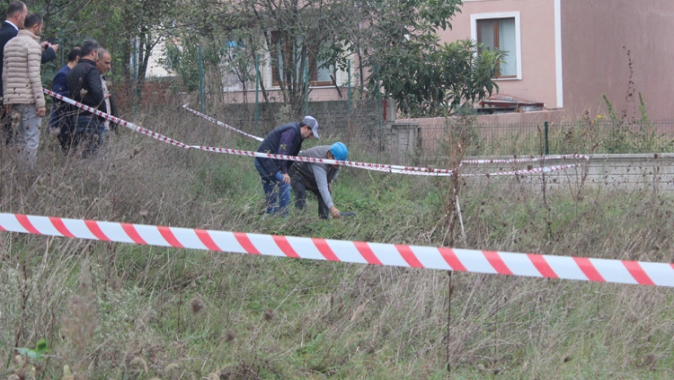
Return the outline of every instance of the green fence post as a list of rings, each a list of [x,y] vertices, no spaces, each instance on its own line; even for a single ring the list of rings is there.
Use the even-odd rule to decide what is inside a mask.
[[[382,103],[380,84],[379,67],[378,61],[375,68],[376,72],[376,81],[377,101],[378,119],[380,135],[380,149],[382,152],[384,148],[383,135],[382,107],[381,109]]]
[[[544,124],[544,130],[545,136],[544,134],[545,142],[545,155],[549,155],[549,141],[548,137],[549,127],[549,123],[546,121]]]
[[[138,47],[137,44],[137,40],[134,40],[133,51],[133,66],[134,88],[134,118],[138,112],[138,75],[137,56],[138,52],[137,51]]]
[[[59,35],[59,47],[61,51],[61,66],[62,68],[65,64],[65,58],[64,53],[65,49],[64,38],[64,33],[62,29],[60,29]]]
[[[347,63],[347,74],[348,78],[347,89],[347,114],[350,119],[351,111],[351,103],[350,105],[351,97],[351,69],[350,60],[348,60]]]
[[[205,113],[204,100],[204,77],[203,68],[202,49],[200,45],[198,45],[198,57],[199,79],[200,101],[200,105],[201,113]]]
[[[259,94],[260,80],[259,63],[259,59],[257,55],[255,55],[255,71],[256,69],[255,77],[256,81],[255,100],[255,127],[256,135],[259,135]]]
[[[309,73],[308,61],[308,57],[306,57],[305,60],[304,81],[305,79],[305,115],[309,114]]]

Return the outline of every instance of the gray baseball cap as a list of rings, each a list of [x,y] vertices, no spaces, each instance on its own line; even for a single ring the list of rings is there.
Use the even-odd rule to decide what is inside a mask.
[[[316,138],[320,138],[318,132],[318,123],[316,119],[311,116],[306,115],[301,122],[311,128],[313,134]]]

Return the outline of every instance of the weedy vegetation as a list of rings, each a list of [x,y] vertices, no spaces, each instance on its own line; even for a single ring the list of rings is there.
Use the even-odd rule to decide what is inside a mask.
[[[0,378],[23,379],[352,379],[464,379],[505,378],[546,379],[671,378],[674,374],[674,294],[670,289],[463,273],[424,270],[239,255],[16,234],[2,232],[0,242]],[[560,186],[545,188],[517,178],[452,179],[394,175],[345,168],[333,192],[339,209],[358,212],[355,218],[319,221],[315,199],[304,213],[292,210],[287,218],[263,217],[263,193],[250,158],[183,150],[122,130],[96,158],[64,157],[45,136],[34,172],[17,171],[12,151],[3,148],[0,167],[0,209],[4,212],[351,240],[665,262],[673,262],[672,215],[674,196],[652,188],[612,189],[584,186],[581,193]],[[255,144],[175,109],[147,110],[139,117],[143,126],[187,142],[200,142],[203,136],[211,145],[255,149]],[[386,157],[364,141],[350,146],[352,160],[387,162]],[[460,199],[465,235],[457,225],[456,198]],[[464,152],[452,150],[448,160],[458,161]]]

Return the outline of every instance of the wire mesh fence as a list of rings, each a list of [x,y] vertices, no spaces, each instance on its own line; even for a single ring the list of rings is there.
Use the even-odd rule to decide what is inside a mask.
[[[450,119],[422,119],[418,120],[419,145],[422,155],[436,154],[451,134],[462,134],[464,143],[465,154],[473,156],[524,155],[556,154],[619,153],[653,153],[674,152],[674,119],[623,122],[602,118],[592,120],[581,120],[577,122],[545,123],[493,124],[468,123]]]

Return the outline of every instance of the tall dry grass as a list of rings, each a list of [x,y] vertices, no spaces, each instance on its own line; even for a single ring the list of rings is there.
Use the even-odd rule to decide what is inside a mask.
[[[257,257],[2,233],[0,237],[0,355],[0,377],[40,378],[123,379],[391,378],[478,378],[493,377],[542,379],[585,378],[667,378],[672,376],[674,332],[672,294],[669,289],[457,273],[450,278],[444,272]],[[312,202],[307,213],[292,211],[287,219],[262,217],[263,197],[251,159],[178,149],[123,130],[95,159],[64,158],[44,137],[35,171],[17,172],[10,151],[2,150],[0,169],[0,210],[5,212],[392,243],[443,245],[449,241],[446,219],[446,179],[407,177],[345,169],[335,187],[336,205],[345,211],[358,211],[356,218],[325,222],[318,219]],[[562,187],[548,188],[546,207],[539,186],[512,178],[464,179],[460,191],[466,239],[455,232],[455,247],[671,262],[672,197],[666,192],[586,188],[582,198]],[[139,118],[140,125],[186,142],[253,149],[256,145],[168,106],[144,111]],[[32,347],[44,337],[51,351],[38,360],[16,357],[15,347]],[[350,146],[353,159],[386,162],[364,142]],[[447,311],[451,299],[449,341]],[[452,372],[447,371],[447,351]]]

